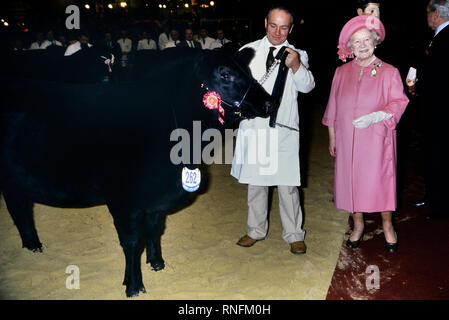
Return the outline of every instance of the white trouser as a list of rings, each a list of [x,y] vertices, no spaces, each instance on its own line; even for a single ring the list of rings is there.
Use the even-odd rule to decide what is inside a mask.
[[[301,229],[303,217],[300,205],[299,191],[297,186],[278,186],[278,190],[280,214],[283,229],[282,238],[288,243],[299,241],[304,241],[305,231]],[[260,186],[248,185],[248,234],[252,239],[260,240],[266,237],[268,229],[268,222],[267,218],[268,210],[268,186]]]

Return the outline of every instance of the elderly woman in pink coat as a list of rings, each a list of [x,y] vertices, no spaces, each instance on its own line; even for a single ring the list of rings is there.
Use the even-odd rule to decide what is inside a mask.
[[[344,62],[348,58],[356,58],[336,69],[334,76],[329,101],[322,122],[329,129],[329,152],[335,159],[335,177],[334,200],[337,208],[353,213],[354,229],[346,244],[350,248],[357,248],[364,233],[364,222],[363,213],[381,212],[387,252],[397,251],[398,241],[392,222],[392,212],[396,210],[396,127],[409,101],[404,93],[401,77],[397,69],[374,56],[375,47],[385,39],[385,30],[381,21],[374,16],[362,15],[351,19],[342,29],[339,40],[339,56]]]

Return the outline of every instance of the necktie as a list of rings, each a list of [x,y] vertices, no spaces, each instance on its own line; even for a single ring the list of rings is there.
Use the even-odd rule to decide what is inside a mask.
[[[189,47],[193,48],[193,46],[192,41],[189,41]]]
[[[224,40],[220,40],[222,45],[224,44],[224,42],[223,44]]]
[[[274,62],[274,58],[273,51],[277,48],[273,47],[270,47],[270,50],[267,57],[266,64],[266,68],[267,72],[268,70],[273,63]]]
[[[205,38],[202,39],[203,45],[205,44]]]

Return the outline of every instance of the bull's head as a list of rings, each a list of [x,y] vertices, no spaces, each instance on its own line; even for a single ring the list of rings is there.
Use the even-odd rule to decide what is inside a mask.
[[[254,55],[253,49],[245,49],[233,54],[218,50],[203,50],[201,62],[198,63],[197,74],[202,84],[207,100],[208,94],[212,93],[212,97],[216,92],[215,99],[221,100],[221,105],[224,110],[225,116],[219,116],[219,120],[225,120],[228,124],[241,119],[249,119],[257,117],[268,117],[277,107],[275,101],[251,75],[248,66]],[[213,102],[215,98],[211,98]]]

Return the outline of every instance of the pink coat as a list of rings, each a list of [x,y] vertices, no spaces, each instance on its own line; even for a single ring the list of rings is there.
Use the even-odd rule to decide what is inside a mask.
[[[401,78],[398,69],[377,59],[369,66],[364,68],[362,77],[358,82],[362,68],[354,60],[338,68],[335,73],[332,85],[329,101],[322,122],[325,126],[334,127],[336,139],[335,179],[334,200],[337,208],[351,212],[373,212],[394,211],[396,207],[396,127],[409,101],[405,94]],[[358,129],[353,126],[352,120],[375,111],[382,111],[393,114],[392,119],[373,124],[365,129]],[[371,72],[375,68],[377,72],[375,76]]]

